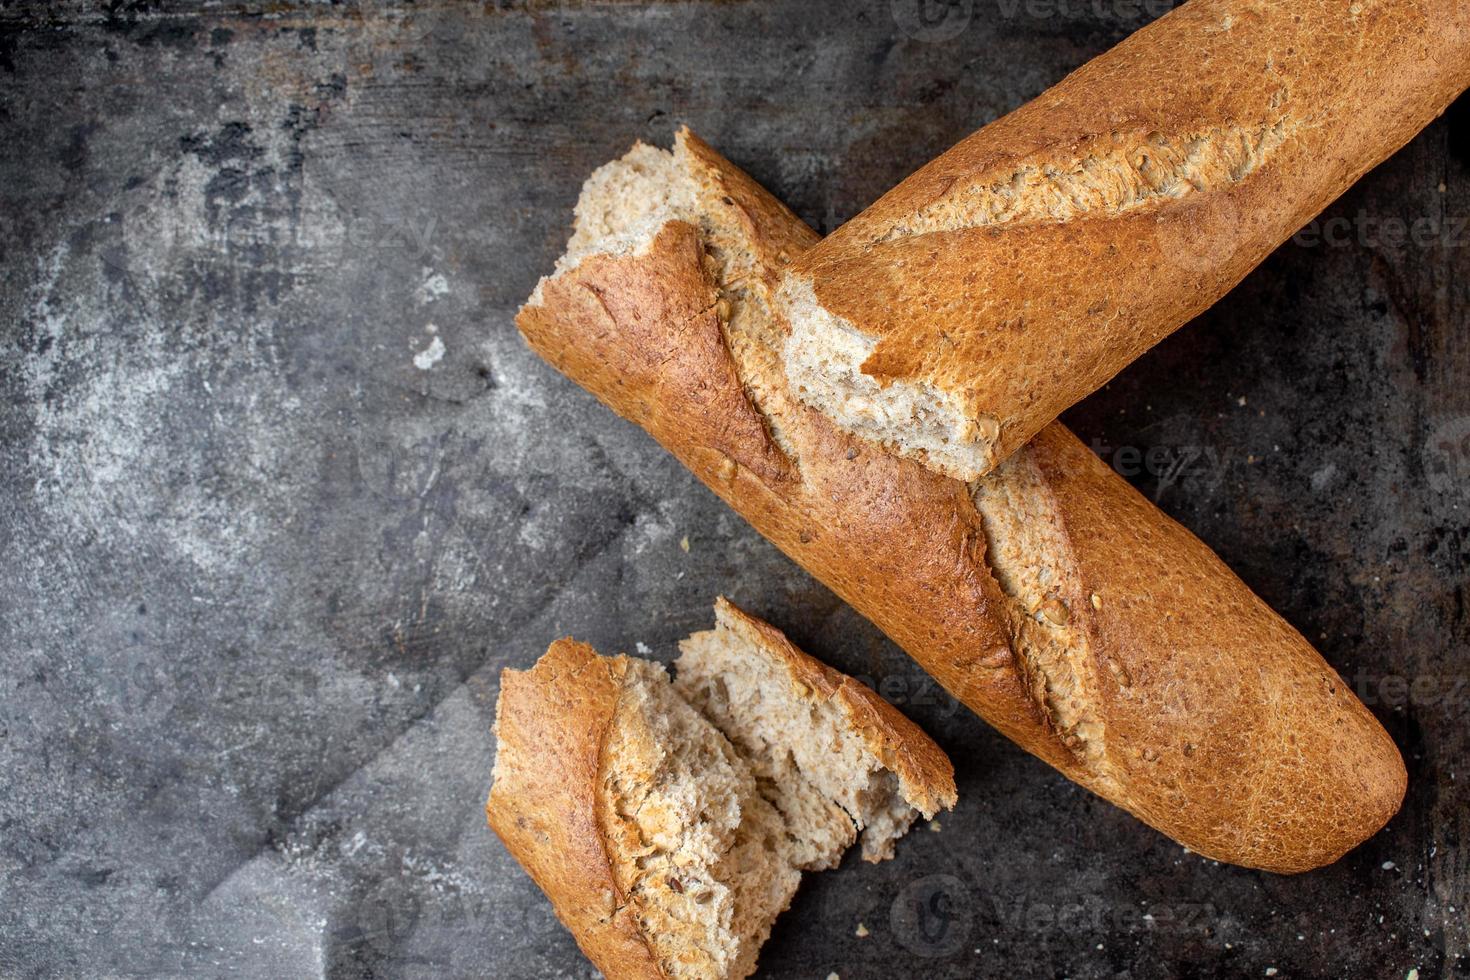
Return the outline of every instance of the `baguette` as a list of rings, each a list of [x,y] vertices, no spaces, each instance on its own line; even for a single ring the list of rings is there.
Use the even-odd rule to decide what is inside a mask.
[[[673,684],[658,663],[624,656],[604,657],[570,638],[556,641],[531,671],[504,670],[496,710],[497,753],[486,811],[489,824],[544,892],[587,956],[612,980],[627,978],[741,978],[749,975],[776,916],[789,905],[803,871],[835,867],[861,831],[863,857],[882,861],[921,811],[927,818],[955,803],[953,769],[941,750],[916,726],[866,687],[803,654],[778,631],[721,599],[716,602],[716,628],[683,640]]]
[[[1220,861],[1293,873],[1329,863],[1382,827],[1400,806],[1407,781],[1402,759],[1386,732],[1310,645],[1248,589],[1203,543],[1157,509],[1056,423],[992,476],[968,485],[863,443],[790,395],[778,358],[784,329],[773,304],[779,275],[818,237],[770,195],[686,130],[670,153],[642,145],[595,173],[584,188],[568,252],[518,315],[517,324],[533,349],[616,411],[643,427],[766,537],[884,631],[956,697],[1014,741],[1073,779],[1195,851]]]
[[[784,368],[797,395],[847,430],[963,480],[983,475],[1157,342],[1217,301],[1276,247],[1445,109],[1470,83],[1470,5],[1458,0],[1190,0],[1087,64],[1028,104],[983,128],[909,177],[795,263],[782,288],[792,326],[783,351]]]

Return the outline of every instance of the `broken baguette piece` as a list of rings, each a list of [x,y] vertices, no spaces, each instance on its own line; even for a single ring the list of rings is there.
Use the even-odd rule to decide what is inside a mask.
[[[990,471],[1069,407],[1224,295],[1276,247],[1442,112],[1470,82],[1470,5],[1451,0],[1188,0],[1026,104],[973,134],[914,173],[791,265],[782,291],[791,327],[783,352],[784,369],[796,395],[847,431],[912,458],[943,474],[969,481]]]
[[[599,656],[585,644],[559,639],[530,671],[504,671],[496,719],[497,754],[486,812],[490,825],[549,898],[585,953],[610,978],[742,978],[749,975],[776,916],[789,905],[803,871],[833,868],[860,834],[864,859],[883,860],[919,814],[929,817],[956,802],[953,770],[946,756],[920,729],[867,688],[796,649],[780,632],[721,598],[716,602],[716,627],[683,640],[673,683],[661,665],[640,658]]]

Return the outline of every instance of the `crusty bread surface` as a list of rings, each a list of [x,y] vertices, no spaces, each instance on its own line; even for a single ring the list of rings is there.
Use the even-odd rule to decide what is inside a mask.
[[[489,824],[544,892],[585,953],[610,978],[744,978],[751,973],[775,919],[790,903],[803,871],[832,868],[861,833],[865,859],[882,860],[919,814],[929,817],[955,803],[953,769],[944,754],[920,729],[868,689],[794,648],[781,633],[720,598],[715,628],[684,640],[673,684],[661,665],[641,658],[598,656],[589,646],[567,639],[556,641],[530,671],[503,671],[496,718],[497,754],[486,811]]]
[[[1190,0],[1087,64],[1026,105],[986,126],[916,172],[793,264],[781,295],[791,318],[782,361],[796,394],[846,429],[958,478],[970,480],[988,471],[1154,344],[1213,304],[1277,247],[1369,170],[1411,139],[1470,84],[1470,6],[1458,0]]]
[[[991,476],[968,485],[886,452],[843,431],[791,395],[780,366],[783,327],[773,303],[780,275],[817,237],[753,181],[685,130],[677,140],[669,173],[684,186],[657,196],[687,202],[676,212],[650,200],[639,243],[584,257],[575,268],[543,281],[516,321],[528,342],[552,364],[649,432],[763,534],[886,632],[954,695],[1029,752],[1193,850],[1221,861],[1293,873],[1329,863],[1383,826],[1401,804],[1406,778],[1402,759],[1385,731],[1309,644],[1233,575],[1205,545],[1143,498],[1058,423]]]

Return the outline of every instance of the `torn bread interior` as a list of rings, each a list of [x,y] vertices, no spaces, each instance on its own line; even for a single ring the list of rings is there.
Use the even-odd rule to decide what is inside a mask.
[[[789,905],[803,871],[836,867],[847,848],[860,838],[865,860],[883,860],[919,814],[929,817],[956,801],[952,767],[937,745],[872,691],[797,650],[776,630],[720,599],[716,627],[683,640],[673,682],[660,664],[631,656],[604,657],[571,640],[558,641],[529,672],[506,671],[497,711],[498,750],[487,811],[491,825],[541,886],[589,956],[609,976],[746,977],[777,915]]]

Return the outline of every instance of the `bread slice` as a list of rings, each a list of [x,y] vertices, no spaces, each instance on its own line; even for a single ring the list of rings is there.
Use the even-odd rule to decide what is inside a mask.
[[[686,130],[638,200],[635,235],[624,217],[604,226],[576,267],[546,279],[516,321],[536,351],[618,412],[641,425],[759,531],[888,634],[955,696],[1023,748],[1198,853],[1223,861],[1290,873],[1328,864],[1383,826],[1403,800],[1407,773],[1392,739],[1319,654],[1196,538],[1137,492],[1060,424],[1052,424],[991,475],[967,484],[853,437],[793,396],[781,367],[783,324],[774,298],[782,275],[815,242],[816,236],[758,185]],[[579,232],[591,215],[612,214],[603,203],[579,206]]]
[[[847,430],[960,480],[981,477],[1138,356],[1223,296],[1276,247],[1444,110],[1470,82],[1470,5],[1453,0],[1189,0],[1023,106],[985,127],[916,172],[792,265],[783,290],[792,328],[782,355],[797,396]]]
[[[921,813],[928,818],[956,802],[953,769],[942,751],[916,726],[867,688],[796,649],[782,634],[721,598],[716,601],[716,627],[683,640],[673,683],[658,663],[625,656],[605,657],[570,639],[557,640],[532,670],[503,672],[495,726],[498,746],[487,810],[490,825],[545,893],[588,957],[609,977],[742,978],[750,974],[776,916],[789,905],[803,871],[833,868],[860,834],[865,860],[891,858],[895,842]]]

